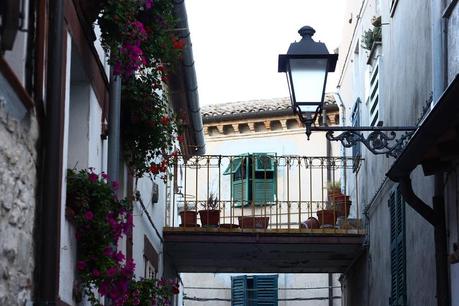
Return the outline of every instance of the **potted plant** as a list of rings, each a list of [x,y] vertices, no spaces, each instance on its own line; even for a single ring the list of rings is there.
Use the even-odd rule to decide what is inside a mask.
[[[257,216],[244,216],[242,217],[238,217],[238,219],[239,227],[244,229],[245,228],[266,229],[267,229],[269,222],[269,217]]]
[[[362,36],[362,47],[368,50],[372,50],[374,43],[379,42],[381,42],[382,38],[381,24],[381,16],[375,17],[377,16],[373,17],[372,22],[373,28],[371,28],[365,31],[364,32]]]
[[[182,223],[181,222],[180,226],[185,227],[196,227],[197,225],[197,212],[189,206],[187,202],[185,201],[184,205],[184,209],[180,212],[179,213]]]
[[[200,204],[202,205],[204,209],[200,210],[199,211],[200,218],[202,226],[205,227],[218,227],[220,222],[220,214],[218,197],[212,193],[211,192],[206,202]]]
[[[327,203],[326,207],[322,210],[318,210],[316,213],[318,218],[317,218],[319,222],[321,227],[334,227],[336,223],[337,217],[337,212],[332,208],[330,204]]]
[[[343,216],[347,217],[349,215],[350,207],[352,203],[349,196],[342,193],[341,188],[341,184],[339,180],[334,182],[329,183],[327,188],[328,196],[328,200],[327,205],[328,209],[333,210],[338,217]]]
[[[300,228],[312,229],[316,229],[320,228],[320,223],[317,219],[313,217],[309,217],[306,221],[304,221],[300,224]]]

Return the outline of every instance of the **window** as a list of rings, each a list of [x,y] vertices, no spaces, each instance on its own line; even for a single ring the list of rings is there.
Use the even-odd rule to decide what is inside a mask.
[[[367,103],[369,111],[369,118],[370,126],[381,126],[382,124],[379,105],[379,59],[370,74],[370,79],[369,90],[367,99]]]
[[[239,156],[233,159],[230,164],[224,172],[224,175],[231,175],[231,196],[236,206],[242,206],[250,205],[252,202],[256,205],[262,205],[271,204],[275,201],[276,179],[276,172],[275,155],[264,153],[255,153],[253,154],[247,154]]]
[[[249,276],[245,275],[243,276],[237,276],[231,277],[231,306],[256,306],[260,305],[267,306],[278,306],[278,275],[261,275]]]
[[[390,0],[390,16],[393,17],[396,7],[398,3],[398,0]]]
[[[144,256],[143,254],[144,260],[144,278],[156,278],[156,274],[158,271],[159,254],[157,253],[155,249],[146,235],[144,235]]]
[[[353,147],[352,145],[352,156],[354,161],[353,166],[353,170],[354,172],[358,169],[361,156],[361,142],[357,142]],[[354,105],[351,118],[353,127],[359,127],[360,125],[360,107],[361,101],[358,97]]]
[[[398,186],[395,191],[391,195],[389,201],[391,224],[391,296],[388,303],[392,306],[406,306],[406,246],[405,223],[405,204],[400,192],[400,188]]]

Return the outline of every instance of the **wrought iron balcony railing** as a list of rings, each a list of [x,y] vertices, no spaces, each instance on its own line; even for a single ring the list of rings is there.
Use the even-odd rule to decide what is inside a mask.
[[[355,158],[284,156],[274,154],[264,153],[262,154],[247,154],[236,156],[205,156],[193,157],[189,160],[179,159],[173,168],[168,203],[166,210],[166,227],[180,227],[186,230],[199,227],[214,231],[313,231],[358,232],[361,228],[359,213],[357,167],[352,177],[354,189],[347,195],[341,190],[351,178],[346,176],[347,169],[354,169]]]

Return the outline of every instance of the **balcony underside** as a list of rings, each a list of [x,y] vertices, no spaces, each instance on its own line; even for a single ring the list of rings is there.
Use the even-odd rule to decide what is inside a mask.
[[[337,273],[344,272],[362,252],[363,248],[364,233],[360,230],[355,232],[325,229],[309,230],[305,231],[297,230],[290,230],[283,232],[268,230],[255,230],[242,232],[240,229],[223,231],[219,230],[196,228],[164,228],[164,247],[166,259],[171,262],[178,272],[203,273],[321,273],[330,272]]]

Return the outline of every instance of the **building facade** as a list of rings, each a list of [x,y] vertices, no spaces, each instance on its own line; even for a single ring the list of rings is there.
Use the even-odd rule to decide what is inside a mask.
[[[2,279],[0,283],[0,305],[90,305],[80,286],[77,265],[78,242],[76,229],[67,209],[67,169],[91,169],[96,173],[108,173],[110,180],[120,182],[119,198],[127,197],[132,205],[134,231],[121,237],[117,250],[136,263],[134,278],[164,278],[174,279],[179,275],[165,265],[162,247],[162,229],[164,225],[167,188],[163,179],[147,174],[136,179],[127,164],[124,153],[127,148],[120,139],[120,120],[125,114],[115,112],[124,88],[110,75],[111,67],[101,44],[101,27],[87,16],[100,14],[100,7],[92,5],[87,1],[45,1],[8,1],[0,4],[0,188],[3,193],[0,210],[0,247],[1,251],[0,268]],[[201,117],[194,109],[199,109],[192,52],[184,3],[170,4],[174,15],[178,20],[180,46],[183,50],[181,61],[168,82],[167,102],[169,111],[188,114],[182,118],[184,124],[182,144],[176,143],[184,155],[202,154],[204,148]],[[101,304],[108,303],[93,289]]]
[[[367,228],[366,252],[342,278],[344,305],[458,305],[457,286],[457,265],[454,260],[447,261],[448,256],[453,259],[457,240],[457,186],[451,182],[456,181],[455,160],[449,153],[439,150],[432,154],[432,147],[438,148],[435,141],[450,133],[449,128],[437,123],[427,125],[448,103],[449,99],[457,99],[458,48],[457,41],[458,10],[457,1],[377,1],[348,1],[343,39],[339,52],[338,70],[340,74],[338,92],[345,106],[346,125],[363,126],[400,126],[413,127],[415,131],[395,158],[372,154],[363,146],[349,150],[345,154],[362,156],[365,160],[357,180],[363,182],[357,191],[351,179],[347,187],[350,193],[360,198],[365,208],[362,212]],[[420,146],[416,141],[422,138],[433,142]],[[445,160],[444,168],[438,167],[438,160]],[[436,134],[434,138],[426,136],[430,133]],[[454,125],[455,119],[451,119],[450,125]]]

